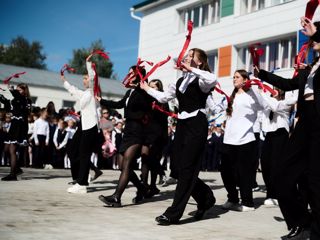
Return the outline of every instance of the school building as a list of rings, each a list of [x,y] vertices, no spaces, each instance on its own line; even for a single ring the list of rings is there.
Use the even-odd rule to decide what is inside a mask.
[[[192,20],[194,24],[191,42],[189,48],[197,47],[206,51],[209,57],[209,63],[211,68],[217,75],[224,90],[230,94],[233,88],[232,83],[232,77],[235,69],[244,69],[251,71],[252,60],[248,49],[249,45],[260,42],[265,53],[260,60],[260,68],[272,71],[276,69],[278,75],[291,78],[293,71],[294,59],[306,37],[300,33],[300,17],[304,15],[307,1],[302,0],[185,0],[147,0],[130,8],[132,17],[140,21],[139,50],[138,56],[143,59],[156,62],[164,59],[169,55],[176,59],[182,48],[187,32],[187,20]],[[179,73],[173,69],[175,63],[171,61],[160,68],[150,78],[160,78],[166,86],[169,82],[175,81]],[[317,9],[315,16],[319,15]]]

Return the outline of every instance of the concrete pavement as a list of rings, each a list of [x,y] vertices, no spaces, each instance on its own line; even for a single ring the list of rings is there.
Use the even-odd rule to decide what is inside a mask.
[[[124,194],[122,200],[123,208],[104,207],[103,203],[97,199],[100,194],[107,195],[112,194],[116,185],[119,175],[119,171],[103,170],[104,174],[89,186],[89,193],[83,195],[69,194],[65,190],[71,185],[66,185],[70,180],[70,170],[48,170],[24,168],[24,174],[20,176],[18,182],[6,182],[0,181],[0,239],[7,240],[49,240],[83,239],[98,240],[102,239],[157,240],[164,239],[185,240],[189,239],[206,240],[214,239],[219,240],[267,240],[280,239],[287,231],[282,216],[278,207],[269,207],[262,205],[266,193],[260,192],[254,192],[256,208],[255,212],[228,212],[221,209],[221,205],[226,201],[226,193],[221,180],[220,174],[216,172],[202,172],[199,177],[206,181],[213,190],[217,200],[216,206],[209,210],[203,220],[195,222],[191,215],[197,209],[194,200],[190,199],[180,225],[158,226],[154,218],[162,213],[171,204],[175,186],[160,187],[161,193],[143,204],[133,205],[130,200],[135,196],[135,188],[129,185]],[[0,167],[0,177],[6,176],[10,168]],[[260,173],[258,175],[258,183],[263,184]]]

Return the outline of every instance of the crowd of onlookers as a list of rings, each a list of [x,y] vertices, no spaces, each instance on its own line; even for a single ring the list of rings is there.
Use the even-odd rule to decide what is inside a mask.
[[[28,142],[19,146],[17,151],[19,166],[49,169],[58,168],[62,169],[71,167],[68,155],[69,144],[76,130],[79,123],[80,117],[73,108],[63,108],[56,111],[55,107],[53,102],[49,102],[45,108],[33,107],[28,119]],[[101,136],[101,146],[98,146],[96,152],[92,154],[91,159],[95,166],[101,169],[118,169],[117,158],[117,151],[121,143],[125,121],[119,113],[112,109],[101,108],[100,111],[99,123]],[[213,123],[208,126],[208,137],[201,170],[206,171],[210,171],[217,170],[220,162],[220,151],[222,142],[223,132],[221,125]],[[9,156],[6,154],[4,141],[10,128],[11,114],[0,108],[0,147],[1,157],[0,166],[10,166]],[[172,120],[168,126],[168,142],[164,149],[161,164],[164,170],[168,170],[170,163],[170,156],[175,130],[175,124]],[[140,167],[139,158],[136,164],[136,168]]]

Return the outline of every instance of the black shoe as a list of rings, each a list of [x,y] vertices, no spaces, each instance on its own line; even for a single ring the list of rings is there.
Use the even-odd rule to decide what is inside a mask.
[[[196,212],[194,216],[195,219],[197,220],[201,220],[203,217],[206,211],[207,211],[212,207],[213,207],[216,201],[216,200],[214,197],[210,204],[208,204],[203,208],[199,208]]]
[[[17,176],[23,174],[24,173],[22,169],[20,168],[18,168],[15,172],[15,173]]]
[[[132,203],[136,204],[141,203],[146,196],[148,192],[148,187],[147,187],[143,185],[144,186],[139,189],[138,190],[136,194],[136,195],[137,196],[132,199]]]
[[[155,187],[151,187],[147,193],[145,197],[146,198],[150,198],[154,196],[155,195],[159,194],[160,192],[160,191],[157,187],[153,186]]]
[[[108,196],[104,197],[106,196],[101,195],[98,197],[99,199],[100,200],[107,205],[111,207],[119,207],[123,206],[121,204],[121,200],[114,195]]]
[[[93,178],[92,177],[91,182],[95,180],[103,174],[104,173],[100,170],[99,169],[96,173],[95,171],[95,174]]]
[[[16,175],[11,174],[7,175],[7,176],[2,178],[1,180],[4,181],[17,181],[17,179]]]
[[[305,229],[302,227],[296,226],[298,227],[295,227],[291,228],[291,229],[288,235],[286,235],[286,238],[289,239],[300,239],[300,236],[301,238]]]
[[[136,197],[133,198],[132,201],[133,204],[137,204],[142,202],[145,197],[143,192],[138,190],[136,194]]]
[[[180,221],[174,221],[170,219],[166,216],[162,214],[162,215],[159,216],[155,218],[155,221],[159,223],[157,224],[160,225],[167,226],[172,224],[176,224]]]

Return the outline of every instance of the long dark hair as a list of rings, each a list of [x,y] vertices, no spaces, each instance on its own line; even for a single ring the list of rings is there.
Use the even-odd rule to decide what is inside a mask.
[[[197,56],[201,62],[202,63],[199,68],[199,69],[204,70],[210,72],[211,72],[208,62],[208,57],[205,51],[201,49],[197,48],[193,48],[189,50],[192,51],[193,51],[193,55],[197,54]]]
[[[20,83],[16,86],[20,88],[24,91],[24,96],[28,98],[30,98],[30,92],[27,84],[23,83]]]
[[[152,83],[156,83],[154,84],[158,87],[158,91],[164,92],[163,91],[163,85],[160,79],[154,79],[148,82],[150,83],[148,84]]]
[[[233,104],[235,96],[238,91],[238,88],[234,88],[234,89],[230,97],[230,101],[228,102],[228,106],[226,110],[227,116],[231,116],[233,111]],[[249,75],[247,71],[243,69],[238,69],[240,70],[236,70],[235,73],[239,73],[242,77],[242,78],[250,80]],[[243,89],[246,91],[249,89]]]

